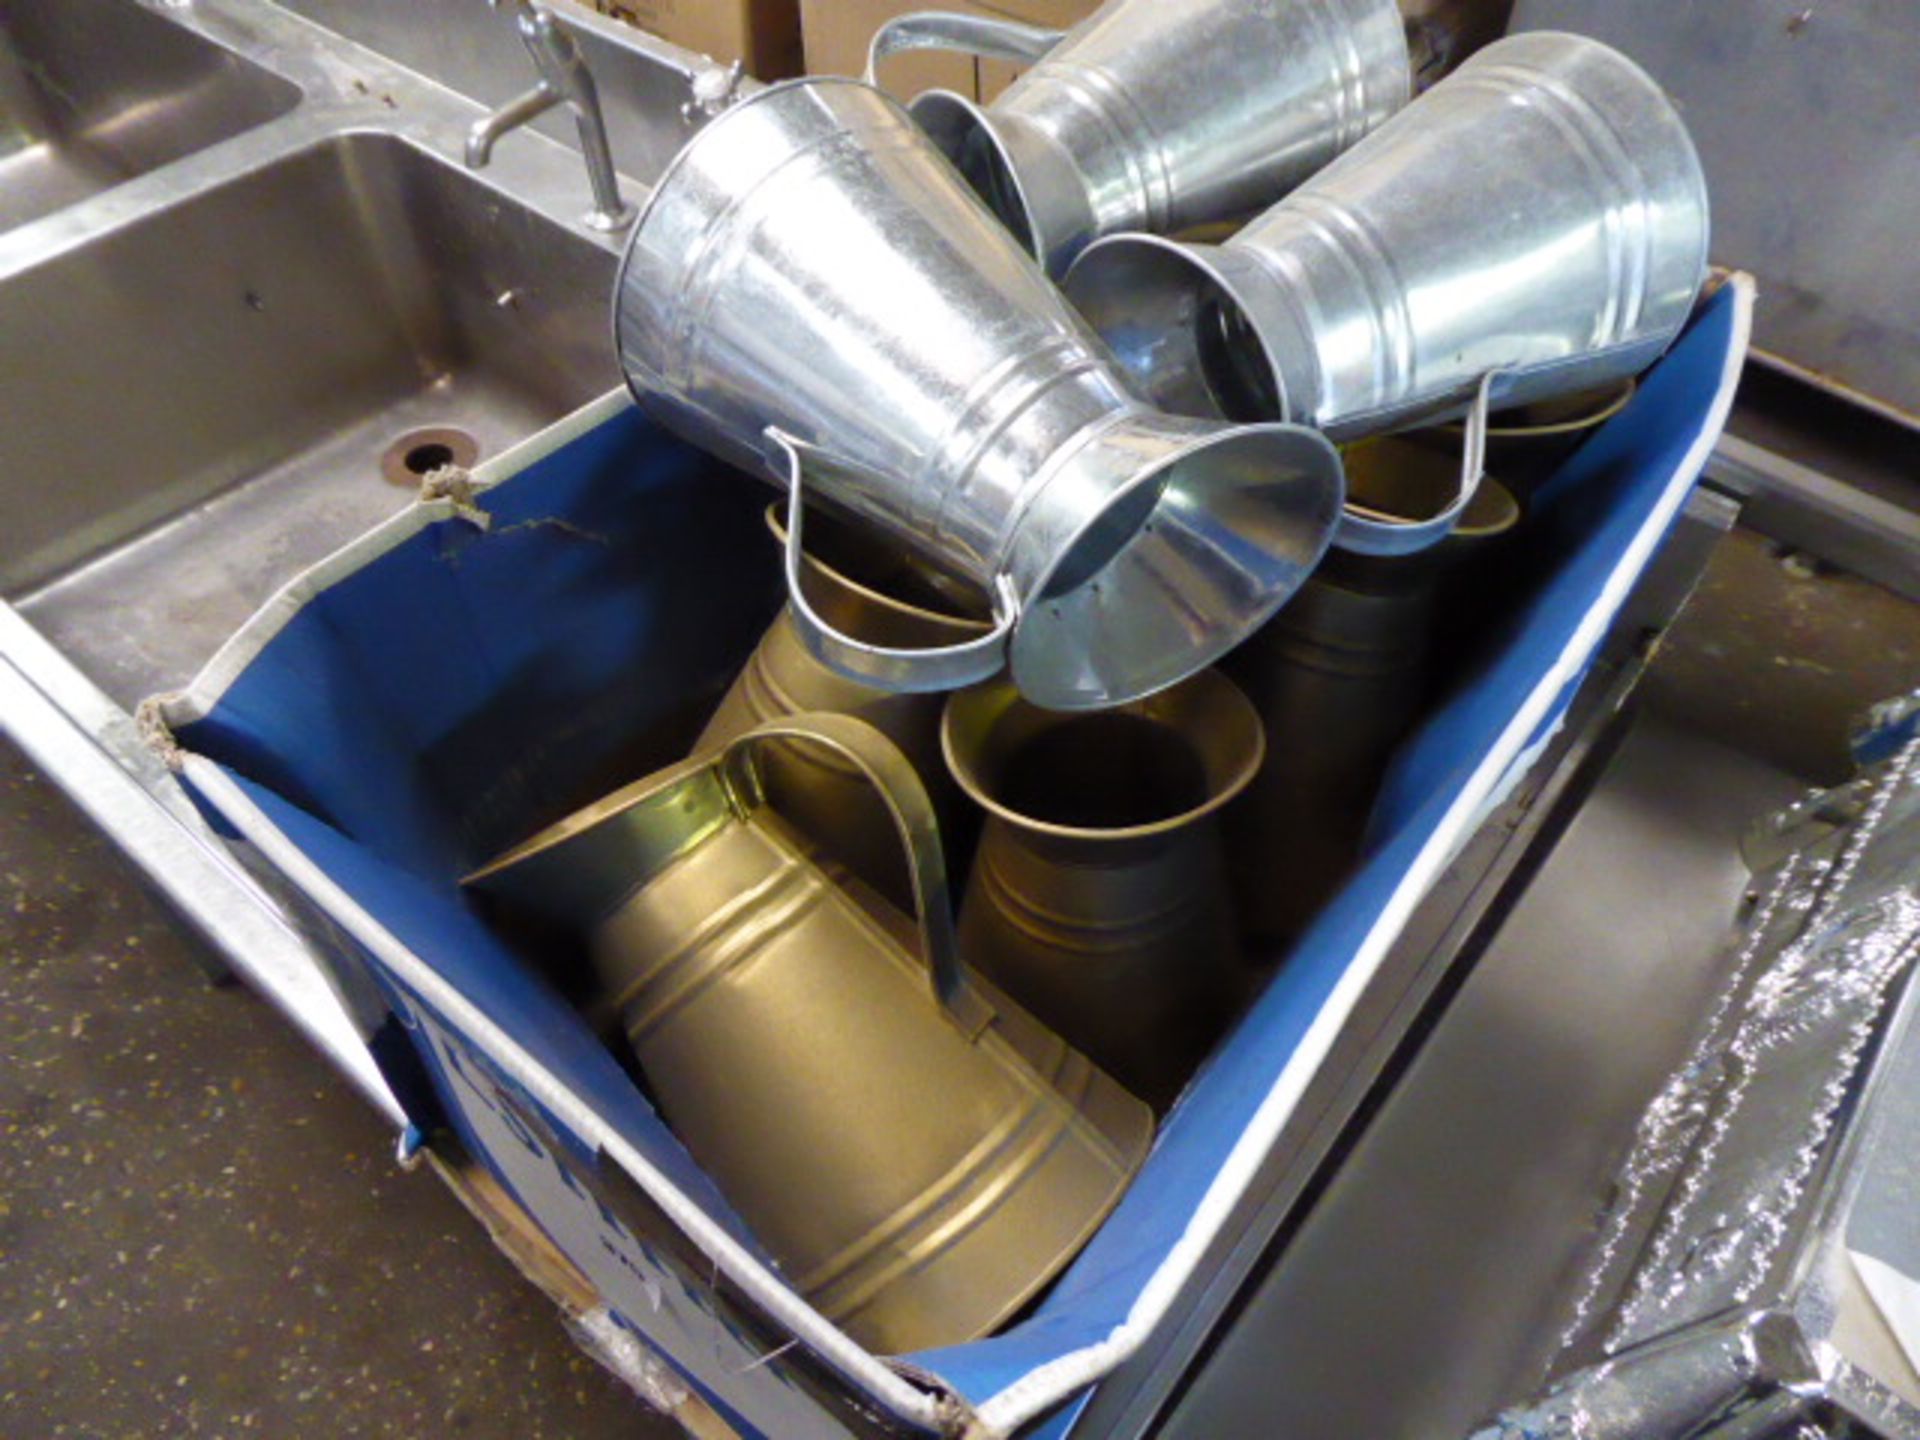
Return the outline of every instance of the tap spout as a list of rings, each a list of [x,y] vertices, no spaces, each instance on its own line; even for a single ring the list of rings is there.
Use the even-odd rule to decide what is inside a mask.
[[[468,132],[464,158],[468,168],[477,170],[489,165],[493,148],[498,139],[511,130],[522,127],[562,102],[564,96],[545,80],[538,85],[517,97],[498,110],[475,122]]]
[[[511,0],[517,33],[542,80],[537,86],[471,126],[466,141],[465,155],[468,168],[478,169],[488,165],[494,145],[501,136],[563,103],[573,111],[594,202],[583,222],[596,230],[615,231],[631,223],[637,212],[621,195],[597,88],[576,40],[555,16],[531,0]],[[497,8],[503,1],[491,0]]]

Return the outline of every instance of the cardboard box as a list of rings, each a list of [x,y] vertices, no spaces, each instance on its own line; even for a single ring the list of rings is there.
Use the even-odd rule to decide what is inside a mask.
[[[804,73],[798,0],[587,0],[596,10],[726,64],[739,59],[751,75],[770,81]]]
[[[925,0],[801,0],[806,71],[810,74],[860,75],[864,72],[870,40],[884,22],[898,15],[932,8],[1065,29],[1094,12],[1099,0],[1006,0],[991,5],[962,0],[932,4]],[[977,100],[990,100],[1020,73],[1020,67],[1001,61],[986,61],[952,53],[916,52],[889,57],[877,78],[886,91],[904,101],[929,89],[947,89]]]

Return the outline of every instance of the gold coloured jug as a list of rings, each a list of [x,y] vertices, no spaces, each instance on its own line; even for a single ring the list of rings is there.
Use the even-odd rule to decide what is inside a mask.
[[[1210,669],[1152,697],[1089,716],[1041,710],[1002,682],[958,694],[948,703],[941,735],[957,783],[988,813],[960,918],[962,954],[1135,1093],[1161,1109],[1171,1103],[1232,1018],[1243,979],[1215,814],[1254,778],[1265,746],[1259,718],[1236,686]]]
[[[788,610],[781,610],[695,743],[694,754],[705,753],[771,719],[804,712],[848,713],[880,729],[912,763],[934,802],[948,856],[961,855],[960,807],[940,753],[939,728],[944,695],[892,692],[834,671],[807,649]],[[820,515],[808,515],[803,580],[811,604],[837,629],[872,644],[918,649],[952,645],[987,634],[989,623],[964,616],[965,598],[941,590],[941,582],[900,550],[878,545],[869,533]],[[902,909],[912,905],[897,829],[884,801],[859,768],[816,745],[769,744],[759,765],[770,806],[828,854]],[[780,503],[767,510],[767,525],[782,548],[787,538]]]
[[[1223,666],[1249,696],[1269,733],[1285,741],[1271,745],[1257,777],[1226,817],[1237,912],[1246,933],[1268,950],[1297,938],[1357,865],[1376,792],[1394,752],[1416,724],[1428,698],[1436,636],[1450,576],[1518,523],[1518,506],[1503,484],[1485,476],[1452,532],[1427,549],[1403,555],[1362,555],[1335,547],[1294,599]],[[1388,437],[1351,446],[1347,453],[1350,507],[1381,523],[1418,524],[1447,503],[1457,480],[1455,455],[1408,438]]]
[[[869,1348],[896,1353],[962,1342],[998,1325],[1061,1268],[1099,1225],[1145,1157],[1153,1126],[1148,1108],[958,965],[937,830],[925,792],[901,753],[870,725],[843,715],[794,715],[756,727],[721,750],[635,783],[542,833],[470,878],[471,882],[582,931],[666,1119],[810,1302]],[[817,865],[803,842],[765,807],[759,760],[772,744],[819,744],[858,769],[885,796],[906,851],[919,914],[919,957],[906,947],[878,901],[865,906]]]

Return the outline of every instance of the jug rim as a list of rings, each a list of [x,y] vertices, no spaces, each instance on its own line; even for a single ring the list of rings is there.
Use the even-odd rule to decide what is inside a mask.
[[[949,772],[965,794],[990,815],[1030,833],[1062,839],[1113,842],[1147,839],[1176,832],[1221,810],[1247,789],[1265,762],[1267,739],[1257,709],[1237,685],[1217,669],[1207,668],[1151,696],[1099,711],[1049,711],[1026,699],[1012,682],[1003,678],[953,694],[942,711],[941,747]],[[979,730],[986,737],[1009,712],[1021,707],[1047,722],[1064,725],[1101,715],[1132,714],[1155,720],[1154,712],[1193,698],[1202,690],[1201,701],[1226,712],[1229,722],[1240,729],[1221,749],[1240,748],[1241,754],[1210,755],[1199,743],[1193,746],[1207,776],[1207,797],[1195,806],[1151,822],[1116,827],[1078,826],[1044,820],[1007,805],[996,797],[977,763],[986,745],[964,752],[957,731],[967,709],[991,710]]]
[[[1241,230],[1221,244],[1137,231],[1101,236],[1078,255],[1061,283],[1069,300],[1121,359],[1125,371],[1151,403],[1175,413],[1210,417],[1237,424],[1316,423],[1312,376],[1289,373],[1268,334],[1282,323],[1262,324],[1262,316],[1291,303],[1286,292],[1262,272],[1258,255],[1236,243]],[[1130,336],[1152,336],[1151,345],[1130,344]],[[1310,364],[1312,355],[1302,352],[1300,363]]]
[[[946,122],[962,122],[983,141],[1011,197],[1018,205],[1018,216],[1010,216],[982,195],[980,200],[1013,235],[1044,270],[1048,267],[1047,239],[1042,233],[1028,182],[985,105],[951,90],[939,86],[916,95],[905,107],[911,118],[924,129],[957,170],[959,164],[935,127]],[[969,179],[969,188],[980,194]]]

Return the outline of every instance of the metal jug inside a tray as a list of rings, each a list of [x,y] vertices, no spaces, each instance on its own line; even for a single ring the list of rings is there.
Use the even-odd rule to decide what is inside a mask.
[[[680,434],[790,489],[787,577],[793,620],[809,650],[837,670],[891,690],[937,691],[986,678],[1006,666],[1026,696],[1052,708],[1095,708],[1127,701],[1176,683],[1239,642],[1290,595],[1319,559],[1338,519],[1342,485],[1337,454],[1309,428],[1168,416],[1139,401],[1107,351],[901,107],[858,80],[815,79],[778,85],[739,102],[701,130],[661,179],[637,225],[620,274],[616,329],[622,363],[639,403]],[[810,605],[801,585],[801,491],[966,582],[991,605],[994,623],[987,635],[924,651],[866,644],[837,630]]]
[[[1251,217],[1357,142],[1407,102],[1412,87],[1409,53],[1400,8],[1391,0],[1111,0],[1065,34],[986,15],[923,11],[892,18],[876,32],[869,53],[868,80],[885,57],[905,50],[948,49],[1032,64],[1007,90],[986,106],[950,91],[933,90],[914,98],[909,110],[1013,233],[1053,276],[1062,274],[1082,249],[1101,236],[1137,229],[1162,234]]]
[[[871,1349],[899,1353],[961,1342],[992,1330],[1059,1271],[1104,1219],[1145,1157],[1154,1127],[1148,1107],[958,964],[934,813],[907,760],[873,727],[844,715],[797,715],[759,725],[713,754],[641,781],[566,820],[475,874],[470,882],[583,932],[645,1075],[675,1131],[811,1303]],[[760,762],[773,745],[823,747],[884,794],[907,853],[919,908],[918,955],[903,915],[838,883],[764,806]]]
[[[828,668],[804,646],[790,612],[783,610],[766,632],[696,742],[693,753],[705,753],[769,720],[806,711],[850,714],[880,729],[911,762],[932,798],[949,860],[964,865],[971,818],[945,769],[938,740],[943,695],[893,692]],[[869,643],[929,648],[964,643],[987,632],[988,622],[968,615],[965,597],[943,589],[939,577],[861,529],[815,515],[808,523],[802,582],[814,606],[836,629]],[[779,814],[891,902],[908,910],[913,903],[897,830],[883,797],[857,768],[815,746],[769,745],[760,765],[769,802]],[[788,539],[781,508],[777,503],[767,510],[767,523],[779,545]]]
[[[1572,35],[1531,32],[1491,44],[1222,246],[1186,244],[1150,235],[1113,236],[1086,249],[1066,279],[1067,291],[1153,402],[1182,414],[1311,422],[1341,441],[1471,411],[1460,503],[1478,477],[1486,411],[1603,385],[1645,369],[1678,335],[1707,276],[1708,206],[1703,171],[1684,124],[1661,89],[1633,62],[1599,42]]]
[[[1367,555],[1336,546],[1298,595],[1222,666],[1246,692],[1273,737],[1258,775],[1225,817],[1237,911],[1245,933],[1270,946],[1296,940],[1357,866],[1374,799],[1396,749],[1412,732],[1429,700],[1440,633],[1461,629],[1456,611],[1481,609],[1465,591],[1521,520],[1518,503],[1500,480],[1486,477],[1450,535],[1423,550],[1403,555]],[[1348,449],[1349,506],[1385,523],[1418,522],[1449,502],[1457,464],[1448,437],[1394,437],[1367,440]]]
[[[1093,716],[1041,711],[1001,682],[953,696],[943,720],[942,739],[954,776],[988,816],[961,911],[960,938],[967,958],[1135,1092],[1161,1108],[1171,1104],[1224,1031],[1242,997],[1244,978],[1216,815],[1258,772],[1264,745],[1261,722],[1244,696],[1218,671],[1208,670],[1148,699]]]

